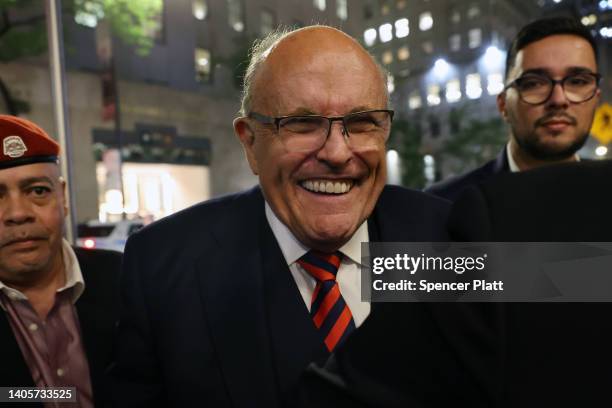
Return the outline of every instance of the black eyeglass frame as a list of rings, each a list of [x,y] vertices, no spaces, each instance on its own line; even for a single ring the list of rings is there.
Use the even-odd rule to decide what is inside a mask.
[[[515,87],[518,93],[520,98],[523,102],[534,106],[546,103],[551,97],[555,87],[557,84],[561,85],[563,91],[566,98],[573,103],[583,103],[588,101],[594,97],[599,88],[602,75],[598,73],[590,72],[585,72],[583,73],[576,73],[568,75],[558,80],[553,79],[546,75],[530,73],[520,76],[512,81],[504,87],[503,92],[506,92],[510,87]],[[535,76],[547,79],[552,85],[548,94],[541,102],[535,103],[529,102],[524,99],[521,91],[517,87],[517,82],[529,76]],[[586,75],[594,77],[596,85],[591,96],[581,101],[572,101],[568,96],[566,92],[564,82],[568,79],[578,75]]]
[[[331,131],[331,127],[334,121],[341,121],[343,128],[343,135],[350,136],[350,134],[346,126],[346,119],[359,114],[381,112],[385,112],[389,114],[390,123],[392,123],[395,111],[386,109],[379,109],[377,110],[372,110],[355,112],[342,116],[330,117],[319,115],[291,115],[276,117],[272,117],[257,113],[258,112],[250,112],[247,116],[248,118],[253,119],[263,124],[270,125],[275,125],[277,132],[280,132],[280,122],[285,119],[305,117],[314,118],[324,118],[328,120],[329,124],[327,134],[328,138]]]

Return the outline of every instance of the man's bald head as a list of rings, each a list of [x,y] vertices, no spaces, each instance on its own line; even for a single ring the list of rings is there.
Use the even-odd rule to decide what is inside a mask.
[[[250,62],[245,74],[243,85],[243,94],[240,113],[245,116],[251,111],[254,101],[260,96],[258,86],[262,83],[268,83],[277,72],[300,66],[303,61],[315,56],[324,57],[320,60],[325,63],[325,58],[347,58],[361,68],[371,68],[376,74],[377,85],[382,85],[388,105],[388,95],[386,87],[387,73],[356,40],[339,30],[328,26],[316,25],[298,29],[290,30],[283,28],[278,29],[254,44],[250,54]]]

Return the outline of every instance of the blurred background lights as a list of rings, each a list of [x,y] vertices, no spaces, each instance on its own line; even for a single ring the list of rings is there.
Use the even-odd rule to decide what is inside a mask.
[[[437,78],[444,78],[448,73],[450,68],[449,64],[442,58],[440,58],[435,62],[434,66],[433,71]]]
[[[595,149],[595,153],[598,157],[602,157],[607,155],[608,151],[608,149],[606,146],[602,146],[600,145]]]
[[[367,47],[368,46],[372,46],[375,42],[377,37],[377,33],[376,29],[372,28],[365,30],[364,35],[364,41]]]

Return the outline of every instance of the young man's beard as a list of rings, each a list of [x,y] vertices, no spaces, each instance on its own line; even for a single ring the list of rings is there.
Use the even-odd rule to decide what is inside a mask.
[[[525,137],[514,137],[515,141],[522,150],[526,152],[532,157],[539,160],[550,161],[556,161],[570,158],[579,150],[583,147],[589,135],[588,132],[581,134],[569,145],[560,147],[554,147],[544,146],[539,143],[539,139],[536,133],[534,131]]]

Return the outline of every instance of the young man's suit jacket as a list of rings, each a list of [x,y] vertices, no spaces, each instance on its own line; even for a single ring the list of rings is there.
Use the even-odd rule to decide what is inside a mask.
[[[328,354],[314,325],[265,216],[263,195],[258,187],[249,191],[200,204],[162,220],[138,232],[129,239],[125,255],[122,286],[122,317],[119,325],[118,356],[115,374],[118,384],[117,400],[119,405],[129,407],[169,406],[252,407],[272,408],[286,405],[302,371],[311,361],[326,358]],[[370,241],[444,241],[448,238],[444,227],[448,209],[448,202],[419,192],[386,186],[368,223]]]

